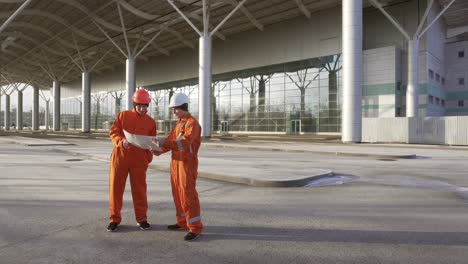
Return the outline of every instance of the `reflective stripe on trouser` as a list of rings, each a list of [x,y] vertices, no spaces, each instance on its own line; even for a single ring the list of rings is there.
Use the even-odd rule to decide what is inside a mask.
[[[147,200],[147,194],[146,175],[147,167],[130,168],[123,162],[117,162],[113,156],[111,160],[109,182],[109,206],[110,216],[109,218],[110,222],[121,222],[121,212],[126,181],[128,174],[130,174],[130,178],[132,197],[136,221],[139,222],[147,220],[147,211],[148,207]]]
[[[196,189],[196,184],[198,161],[195,159],[188,159],[184,161],[172,160],[171,163],[171,181],[173,197],[176,210],[176,214],[177,224],[181,227],[188,228],[190,232],[197,233],[201,233],[203,225],[202,224],[200,214],[200,206],[198,196]]]

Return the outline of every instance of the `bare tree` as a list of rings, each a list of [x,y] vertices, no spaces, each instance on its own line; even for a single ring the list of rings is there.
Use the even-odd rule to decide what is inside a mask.
[[[211,85],[212,90],[211,95],[211,115],[213,118],[213,128],[215,129],[218,124],[219,120],[219,113],[217,109],[217,104],[216,99],[219,98],[220,94],[220,92],[224,90],[227,86],[227,84],[222,85],[217,85],[221,82],[219,81],[214,81],[216,82],[212,82],[212,87]],[[215,91],[215,90],[217,86],[218,86],[217,97]]]
[[[114,98],[115,102],[115,116],[117,116],[119,112],[120,114],[121,108],[121,101],[124,95],[125,95],[125,91],[112,91],[108,93]]]
[[[98,119],[100,115],[100,113],[101,103],[106,99],[107,95],[106,93],[98,93],[93,95],[92,96],[96,102],[96,106],[95,123],[95,130],[99,129],[98,128]]]
[[[250,86],[246,87],[242,79],[237,78],[237,80],[241,85],[249,94],[250,100],[249,105],[249,109],[248,113],[246,113],[245,117],[246,125],[245,129],[246,131],[253,128],[254,122],[253,124],[253,119],[255,112],[256,106],[255,97],[258,91],[258,88],[256,84],[256,79],[254,76],[250,76],[252,77],[249,77]]]
[[[327,63],[323,65],[323,67],[329,74],[329,79],[328,77],[329,82],[328,85],[329,89],[328,96],[328,116],[331,117],[335,117],[338,115],[337,106],[337,89],[338,91],[337,73],[342,69],[342,65],[338,67],[339,64],[338,64],[341,54],[339,54],[334,57],[334,62],[327,62]]]
[[[312,81],[317,79],[322,69],[319,70],[319,71],[313,79],[308,81],[306,80],[307,78],[309,68],[302,70],[298,70],[296,73],[297,80],[293,78],[294,77],[290,74],[286,73],[288,77],[296,86],[300,91],[301,102],[300,105],[301,116],[304,115],[305,111],[305,96],[306,90],[312,82]]]
[[[46,96],[43,91],[44,90],[40,90],[40,94],[41,98],[45,101],[46,108],[45,106],[45,117],[44,122],[46,131],[47,130],[49,130],[50,116],[50,99],[51,101],[50,91],[48,96]]]
[[[164,98],[163,90],[157,90],[159,91],[155,91],[151,94],[150,92],[152,103],[153,101],[154,106],[153,106],[155,110],[156,114],[155,113],[155,118],[159,119],[160,117],[159,109],[160,104]]]
[[[259,115],[262,115],[265,111],[265,100],[266,84],[271,78],[273,75],[274,74],[265,75],[261,74],[263,75],[254,76],[255,78],[258,82],[258,111]]]

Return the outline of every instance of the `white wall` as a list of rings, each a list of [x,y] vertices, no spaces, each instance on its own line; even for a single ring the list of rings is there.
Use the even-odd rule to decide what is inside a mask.
[[[396,118],[363,118],[362,142],[378,143],[376,142],[395,143],[430,144],[457,145],[468,145],[468,135],[466,132],[468,128],[468,116],[453,116],[451,117],[412,117],[408,118],[404,117]]]

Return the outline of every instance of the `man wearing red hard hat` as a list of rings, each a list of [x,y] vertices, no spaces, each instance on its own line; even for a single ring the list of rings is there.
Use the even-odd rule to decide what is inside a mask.
[[[109,204],[110,216],[107,231],[112,232],[117,231],[121,220],[121,212],[123,197],[127,176],[130,175],[131,190],[133,201],[135,216],[139,227],[144,230],[152,229],[150,225],[147,221],[147,211],[148,207],[147,200],[146,172],[149,164],[152,160],[152,151],[129,144],[124,135],[124,130],[132,134],[150,136],[157,136],[156,122],[150,116],[146,114],[151,99],[148,91],[142,88],[138,88],[132,97],[134,105],[133,110],[124,111],[120,112],[116,118],[109,132],[110,137],[114,146],[111,156],[110,163],[109,190]]]

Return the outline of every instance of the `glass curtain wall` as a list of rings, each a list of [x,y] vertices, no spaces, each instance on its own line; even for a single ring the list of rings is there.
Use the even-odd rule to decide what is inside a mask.
[[[214,75],[212,83],[211,113],[212,128],[213,133],[273,133],[292,134],[330,132],[341,132],[341,56],[339,54],[322,57],[252,69]],[[175,120],[173,115],[168,107],[170,99],[173,94],[182,92],[188,95],[190,99],[190,113],[198,119],[198,80],[194,79],[146,86],[150,93],[152,100],[147,113],[158,122],[158,131],[167,133],[172,127]],[[126,103],[125,88],[120,86],[121,90],[92,91],[91,100],[91,130],[109,129],[117,113],[121,111]],[[81,116],[82,106],[81,94],[62,94],[62,129],[81,129]]]
[[[260,133],[260,132],[293,134],[327,132],[341,132],[341,55],[334,55],[272,66],[213,76],[212,99],[212,131],[223,133],[234,132]]]

